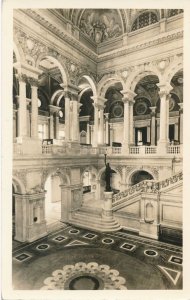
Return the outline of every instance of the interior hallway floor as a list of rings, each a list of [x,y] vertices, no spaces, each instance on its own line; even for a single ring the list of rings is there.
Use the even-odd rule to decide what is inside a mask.
[[[32,243],[24,245],[20,243],[15,244],[13,251],[13,288],[16,290],[38,290],[42,289],[51,290],[94,290],[98,289],[103,290],[109,289],[116,290],[122,289],[137,290],[151,290],[182,289],[182,248],[180,247],[144,238],[121,231],[114,233],[101,233],[64,224],[64,227],[56,230],[46,237]]]

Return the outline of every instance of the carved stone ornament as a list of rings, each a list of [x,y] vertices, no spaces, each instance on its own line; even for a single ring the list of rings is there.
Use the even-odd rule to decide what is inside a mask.
[[[23,82],[26,83],[28,79],[26,74],[19,73],[17,74],[16,75],[16,76],[19,81],[19,82]]]
[[[38,79],[32,77],[28,77],[28,81],[31,86],[33,86],[38,87],[39,81],[38,83]]]
[[[26,177],[27,173],[27,169],[24,169],[20,170],[13,170],[13,176],[14,176],[21,180],[21,181],[24,185],[26,188],[27,182]]]
[[[20,28],[15,28],[14,31],[15,31],[14,34],[19,43],[22,48],[25,55],[29,55],[30,56],[35,60],[36,60],[40,53],[47,53],[48,51],[47,47],[42,43],[39,41],[28,35],[24,32],[19,29]]]

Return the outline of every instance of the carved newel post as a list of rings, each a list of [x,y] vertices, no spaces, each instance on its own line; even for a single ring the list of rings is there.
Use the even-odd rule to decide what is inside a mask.
[[[115,173],[115,171],[111,169],[111,168],[109,164],[110,163],[106,163],[106,157],[107,156],[105,153],[105,163],[106,167],[105,172],[105,178],[106,186],[104,194],[104,204],[102,214],[102,218],[111,219],[113,219],[113,213],[112,204],[113,192],[111,186],[111,179],[112,173]]]

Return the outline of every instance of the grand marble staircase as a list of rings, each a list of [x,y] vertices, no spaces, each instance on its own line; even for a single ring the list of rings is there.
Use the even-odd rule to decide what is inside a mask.
[[[162,192],[166,192],[169,190],[174,188],[182,182],[183,178],[183,174],[184,173],[180,172],[164,180],[158,181],[151,180],[146,180],[139,183],[133,186],[128,189],[117,194],[113,196],[112,205],[112,209],[113,213],[127,206],[132,204],[140,198],[142,193],[146,193],[150,195],[152,192],[154,195]],[[75,210],[71,212],[69,223],[73,224],[73,225],[77,226],[77,225],[84,228],[93,229],[97,231],[104,232],[111,232],[120,230],[122,228],[118,222],[112,217],[107,217],[102,214],[102,208],[94,207],[85,207],[83,206],[79,209]]]
[[[117,231],[121,229],[121,227],[118,222],[113,219],[107,218],[102,217],[102,213],[101,209],[97,210],[93,210],[93,208],[86,207],[82,207],[78,210],[76,210],[71,213],[71,217],[69,223],[83,228],[94,229],[95,231],[106,232],[110,232]]]

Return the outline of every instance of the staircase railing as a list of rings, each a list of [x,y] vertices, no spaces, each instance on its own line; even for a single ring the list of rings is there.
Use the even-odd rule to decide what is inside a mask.
[[[120,204],[124,200],[126,201],[136,194],[137,195],[142,192],[152,193],[156,193],[165,188],[168,188],[169,186],[174,184],[179,181],[183,180],[183,173],[181,170],[180,172],[166,179],[160,181],[150,180],[145,180],[133,186],[126,190],[118,193],[113,196],[113,207]]]

